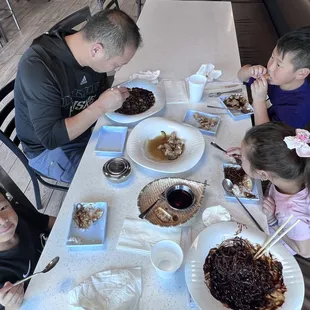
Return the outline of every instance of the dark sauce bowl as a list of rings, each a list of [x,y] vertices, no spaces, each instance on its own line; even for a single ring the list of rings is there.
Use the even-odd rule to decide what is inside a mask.
[[[165,198],[167,202],[172,209],[180,211],[184,211],[188,209],[193,206],[196,200],[195,195],[191,189],[191,188],[185,185],[181,184],[177,184],[168,188],[165,195]]]

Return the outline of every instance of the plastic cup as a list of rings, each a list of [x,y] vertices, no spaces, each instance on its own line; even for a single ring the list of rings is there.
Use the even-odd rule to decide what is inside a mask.
[[[178,244],[173,241],[169,240],[162,240],[157,243],[152,247],[151,254],[151,262],[160,277],[165,278],[169,278],[179,269],[182,264],[183,260],[183,252],[181,248]]]
[[[196,103],[200,101],[202,97],[205,85],[207,81],[207,79],[205,76],[196,74],[189,77],[189,82],[190,102],[192,103]]]

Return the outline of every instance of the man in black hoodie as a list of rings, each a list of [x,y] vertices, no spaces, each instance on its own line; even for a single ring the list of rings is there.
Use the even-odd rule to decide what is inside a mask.
[[[81,31],[63,30],[41,36],[35,40],[20,60],[14,90],[16,122],[16,131],[31,166],[38,171],[59,181],[71,182],[91,134],[91,128],[98,118],[108,112],[118,109],[129,95],[126,88],[108,89],[106,72],[118,69],[129,62],[142,42],[138,27],[128,15],[118,10],[107,10],[96,13]]]

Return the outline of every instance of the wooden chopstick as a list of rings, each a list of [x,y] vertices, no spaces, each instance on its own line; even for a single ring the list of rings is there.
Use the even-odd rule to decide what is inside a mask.
[[[256,259],[256,257],[264,251],[264,250],[272,241],[277,235],[288,223],[293,217],[293,215],[290,215],[287,220],[283,223],[267,241],[260,249],[256,254],[255,253],[254,259]]]
[[[287,229],[277,238],[268,246],[267,247],[265,246],[263,251],[258,255],[256,254],[254,257],[254,259],[258,259],[259,258],[263,255],[274,245],[285,235],[297,225],[300,221],[300,219],[298,219]],[[273,235],[273,239],[274,239],[277,232]]]

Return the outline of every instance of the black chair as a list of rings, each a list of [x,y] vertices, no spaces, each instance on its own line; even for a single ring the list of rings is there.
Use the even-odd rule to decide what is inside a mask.
[[[118,0],[112,0],[105,5],[106,1],[107,0],[98,0],[98,3],[101,10],[104,9],[108,9],[112,8],[113,5],[114,7],[114,4],[117,9],[120,9],[120,7],[118,3]]]
[[[14,102],[14,98],[8,99],[13,93],[14,88],[15,80],[13,80],[0,90],[0,103],[2,107],[0,111],[0,140],[14,153],[26,168],[30,176],[34,188],[36,203],[38,209],[42,209],[40,190],[38,181],[45,186],[54,189],[63,191],[67,191],[68,187],[50,183],[41,178],[41,174],[28,165],[28,160],[20,148],[20,142],[15,132],[15,116],[11,112],[15,110]],[[51,179],[45,176],[45,178]]]
[[[77,11],[66,17],[51,28],[48,32],[49,33],[60,30],[61,29],[72,29],[84,22],[89,20],[91,16],[91,14],[90,10],[88,6],[85,7]]]
[[[18,203],[27,208],[33,209],[36,210],[32,203],[31,203],[25,195],[16,184],[10,177],[0,164],[0,185],[13,197],[14,201]],[[0,187],[0,191],[4,194],[1,190],[1,188]]]

